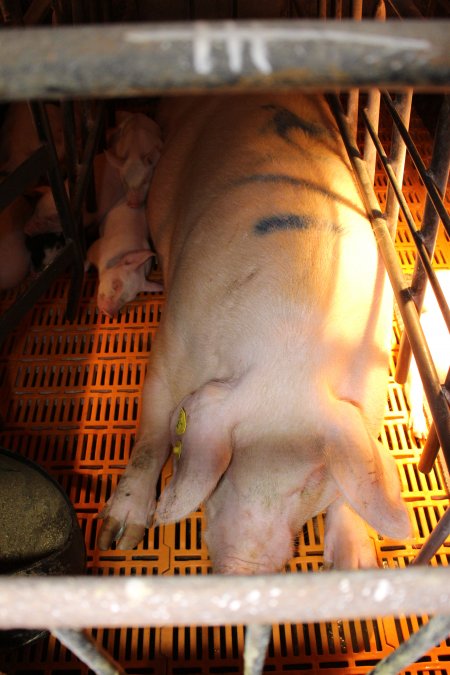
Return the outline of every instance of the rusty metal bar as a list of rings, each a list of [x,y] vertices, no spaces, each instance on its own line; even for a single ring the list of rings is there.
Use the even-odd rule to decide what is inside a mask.
[[[106,627],[267,624],[282,623],[305,623],[374,617],[423,614],[450,614],[450,568],[411,566],[404,569],[383,569],[255,576],[231,576],[213,575],[190,577],[110,577],[106,578],[84,577],[0,577],[0,628],[68,628],[77,629],[94,626]]]
[[[418,660],[420,657],[442,641],[450,634],[450,617],[446,616],[439,616],[431,619],[402,644],[392,653],[380,661],[374,669],[370,671],[369,675],[396,675],[401,672],[411,664]]]
[[[339,99],[334,95],[329,95],[327,98],[337,121],[351,162],[353,166],[360,189],[372,226],[379,250],[384,262],[404,324],[408,334],[422,379],[427,397],[433,412],[433,416],[439,423],[437,431],[443,452],[447,462],[450,466],[450,418],[447,400],[439,382],[435,367],[421,327],[418,314],[414,303],[411,297],[408,284],[401,270],[394,244],[380,209],[365,163],[358,150],[352,142]]]
[[[221,21],[156,24],[114,24],[110,25],[15,28],[2,31],[0,46],[0,100],[55,99],[90,97],[97,98],[157,94],[167,92],[195,92],[207,88],[214,91],[260,90],[269,86],[279,89],[298,87],[317,89],[365,87],[413,87],[426,90],[446,90],[450,85],[450,52],[448,48],[448,35],[450,24],[449,20],[407,21],[301,20],[288,19],[264,21]]]
[[[402,185],[406,155],[406,146],[396,125],[394,123],[392,132],[389,162],[399,184]],[[386,204],[386,216],[388,228],[393,239],[395,239],[400,206],[393,187],[389,182],[388,185]],[[413,92],[411,89],[403,93],[397,94],[396,98],[393,102],[397,110],[399,116],[403,123],[405,128],[409,128]]]

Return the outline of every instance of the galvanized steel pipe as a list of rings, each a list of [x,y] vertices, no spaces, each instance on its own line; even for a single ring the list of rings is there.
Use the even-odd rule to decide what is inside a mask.
[[[228,576],[216,575],[180,577],[42,577],[0,576],[0,628],[71,628],[76,629],[95,626],[110,627],[265,624],[284,623],[303,623],[388,616],[450,613],[450,568],[411,566],[404,569],[381,569],[255,576]]]
[[[374,86],[430,90],[444,90],[450,88],[450,51],[448,47],[449,21],[444,19],[421,21],[343,21],[295,20],[221,21],[154,24],[145,23],[3,29],[0,44],[0,100],[51,99],[152,95],[171,92],[257,90],[299,87],[313,89],[368,87]]]

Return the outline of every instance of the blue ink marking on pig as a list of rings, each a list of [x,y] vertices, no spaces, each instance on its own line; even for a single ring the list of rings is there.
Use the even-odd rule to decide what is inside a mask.
[[[303,132],[307,135],[316,138],[323,135],[325,131],[324,127],[302,119],[286,108],[272,104],[262,106],[263,109],[276,111],[272,119],[277,135],[279,136],[284,140],[290,143],[292,142],[288,134],[293,130],[299,130]]]
[[[282,214],[266,217],[257,222],[254,228],[255,233],[259,235],[263,235],[280,230],[305,230],[313,224],[313,220],[306,216],[302,216],[287,213],[289,214]]]

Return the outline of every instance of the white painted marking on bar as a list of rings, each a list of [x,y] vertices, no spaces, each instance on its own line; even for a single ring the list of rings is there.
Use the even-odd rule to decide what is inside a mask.
[[[214,64],[211,52],[211,49],[213,37],[207,25],[201,21],[195,24],[193,36],[193,63],[195,71],[200,74],[209,74],[213,69]]]
[[[243,63],[243,49],[244,45],[242,37],[235,29],[234,24],[228,20],[225,25],[225,42],[227,49],[229,65],[231,72],[235,73],[239,73],[242,71]]]
[[[258,36],[257,30],[250,40],[250,52],[253,64],[255,65],[257,69],[266,74],[271,73],[272,69],[269,59],[267,44],[262,37]]]

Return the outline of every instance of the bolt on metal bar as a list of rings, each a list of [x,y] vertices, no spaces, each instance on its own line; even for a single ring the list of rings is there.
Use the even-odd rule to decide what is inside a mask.
[[[406,157],[406,146],[396,125],[394,123],[392,131],[390,158],[389,157],[390,164],[399,184],[402,185],[403,181],[405,161]],[[400,207],[399,203],[392,185],[388,182],[388,187],[385,210],[388,228],[393,239],[395,238]],[[413,92],[411,88],[405,92],[398,94],[393,102],[397,110],[398,114],[404,125],[408,130],[410,120]]]
[[[153,95],[169,92],[227,91],[305,88],[318,90],[389,87],[444,91],[450,83],[450,52],[448,48],[449,20],[379,22],[371,20],[311,20],[281,19],[262,21],[202,21],[154,24],[148,23],[45,27],[10,28],[3,30],[0,45],[0,100],[100,98]]]
[[[450,614],[450,567],[410,566],[404,569],[379,569],[292,574],[241,576],[213,575],[190,577],[114,577],[98,578],[85,576],[73,577],[68,576],[42,577],[0,576],[0,628],[47,628],[52,631],[58,628],[81,629],[94,626],[115,627],[207,625],[211,626],[252,624],[305,623],[364,618],[422,614]]]
[[[72,652],[97,675],[126,675],[126,671],[105,650],[83,631],[68,629],[55,629],[51,632],[58,640]]]
[[[364,203],[371,222],[377,244],[390,280],[401,315],[410,340],[433,416],[437,423],[437,432],[446,461],[450,466],[450,418],[448,404],[444,393],[440,385],[434,364],[420,324],[418,313],[410,294],[408,285],[400,267],[395,247],[380,209],[365,163],[350,136],[340,102],[334,94],[327,97],[342,135],[349,157],[354,169]]]
[[[379,662],[375,668],[370,671],[369,675],[396,675],[416,661],[424,654],[441,642],[450,634],[450,617],[446,616],[438,616],[431,619],[402,644],[393,652]]]
[[[382,92],[382,97],[405,143],[418,172],[424,183],[431,201],[439,216],[447,232],[450,237],[450,217],[446,211],[441,198],[437,190],[433,179],[427,170],[418,151],[402,121],[399,116],[390,96],[387,92]]]

